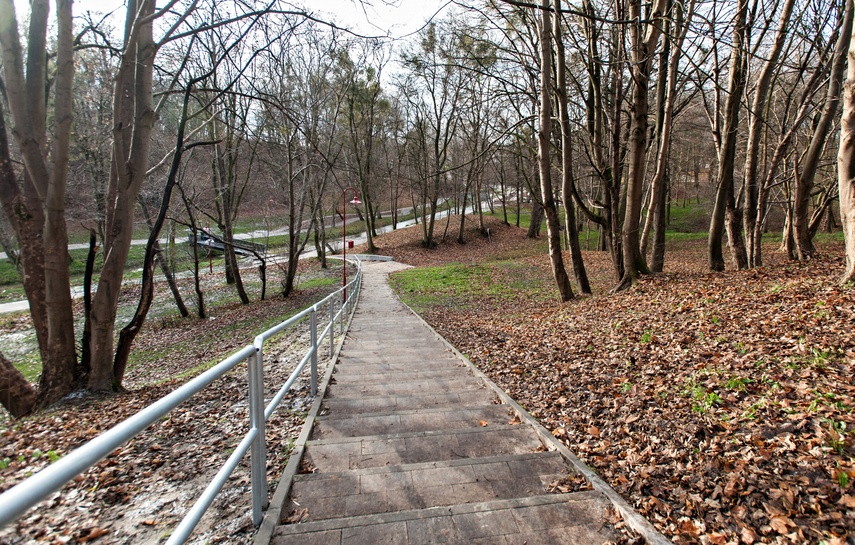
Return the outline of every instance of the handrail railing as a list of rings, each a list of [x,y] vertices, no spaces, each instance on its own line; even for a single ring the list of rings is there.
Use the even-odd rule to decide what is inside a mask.
[[[159,419],[244,361],[247,365],[250,428],[227,460],[170,536],[166,544],[179,544],[185,542],[245,454],[250,450],[251,462],[252,519],[256,527],[261,523],[264,509],[268,506],[268,488],[266,480],[266,456],[265,423],[309,362],[311,370],[311,396],[317,395],[317,352],[324,338],[328,336],[330,358],[335,354],[335,327],[338,320],[340,333],[344,333],[345,323],[354,310],[361,286],[362,271],[357,258],[357,274],[351,282],[294,316],[257,336],[253,343],[234,353],[211,368],[144,409],[116,425],[0,495],[0,528],[15,520],[78,475],[92,467],[120,446],[140,433]],[[263,342],[309,317],[310,347],[298,365],[268,405],[264,407]],[[322,307],[329,307],[329,321],[322,333],[317,335],[317,315]],[[340,294],[349,287],[352,295],[343,302]]]

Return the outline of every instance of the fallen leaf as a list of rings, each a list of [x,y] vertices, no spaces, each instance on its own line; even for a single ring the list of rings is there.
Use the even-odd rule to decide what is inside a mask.
[[[712,533],[707,536],[710,543],[714,545],[727,545],[727,539],[725,535],[720,533]]]
[[[693,536],[697,536],[700,532],[692,520],[684,520],[679,524],[678,529],[679,533],[692,535]]]
[[[479,424],[481,427],[485,427],[489,425],[489,424],[487,421],[483,420],[479,420]]]
[[[751,528],[747,527],[742,527],[740,534],[740,538],[742,542],[746,545],[751,545],[756,542],[758,538],[758,534]]]
[[[77,538],[78,542],[85,542],[92,541],[104,535],[109,534],[110,530],[103,528],[97,527],[91,529],[89,533],[85,536]]]
[[[789,533],[788,527],[795,527],[795,523],[787,517],[781,516],[775,516],[770,521],[770,525],[773,530],[782,535]]]

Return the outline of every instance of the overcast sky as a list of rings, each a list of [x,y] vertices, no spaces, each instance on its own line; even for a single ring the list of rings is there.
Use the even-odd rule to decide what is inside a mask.
[[[428,19],[449,2],[444,0],[313,0],[300,2],[296,0],[294,4],[302,4],[318,15],[330,16],[340,26],[346,27],[365,35],[384,35],[389,34],[394,37],[400,37],[414,32],[420,29]],[[106,12],[124,4],[123,0],[75,0],[73,9],[77,15],[87,10]],[[15,0],[16,10],[19,17],[29,11],[29,0]],[[158,0],[160,6],[165,0]]]

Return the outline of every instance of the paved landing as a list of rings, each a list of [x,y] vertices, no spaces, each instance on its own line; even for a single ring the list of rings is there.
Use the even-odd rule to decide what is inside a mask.
[[[476,544],[598,544],[615,540],[612,503],[602,492],[572,485],[582,480],[555,447],[544,443],[536,429],[443,342],[435,333],[398,301],[387,283],[387,273],[404,267],[394,263],[365,262],[362,294],[301,459],[300,472],[294,476],[271,542],[277,545]]]

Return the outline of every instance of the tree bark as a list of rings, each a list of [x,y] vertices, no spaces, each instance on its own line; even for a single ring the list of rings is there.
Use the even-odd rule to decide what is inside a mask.
[[[550,8],[550,0],[542,0],[541,8],[540,49],[541,72],[540,83],[540,108],[538,134],[538,160],[542,203],[547,222],[547,230],[550,259],[553,275],[558,287],[560,297],[563,302],[569,301],[574,295],[563,261],[559,219],[554,200],[551,178],[551,155],[550,151],[551,119],[551,103],[550,96],[552,69],[552,26]]]
[[[838,154],[838,179],[840,211],[845,243],[845,269],[841,279],[841,283],[855,282],[855,36],[850,27],[849,34],[841,34],[841,41],[848,37],[849,44],[847,76],[843,92],[843,111],[840,129],[840,142]],[[851,9],[853,0],[847,0],[847,9]]]
[[[853,16],[853,1],[847,0],[838,39],[834,49],[825,104],[812,136],[809,147],[801,163],[801,171],[796,179],[796,187],[793,206],[793,232],[796,248],[796,256],[801,261],[810,259],[815,252],[810,231],[810,205],[817,169],[826,143],[827,137],[839,109],[843,76],[846,65],[847,52],[850,44],[847,38],[852,34]]]
[[[33,387],[11,362],[0,352],[0,404],[15,418],[20,418],[32,412],[36,406],[37,393]]]
[[[571,131],[568,107],[565,52],[562,34],[561,15],[561,0],[554,0],[555,14],[553,18],[553,38],[556,50],[556,92],[558,100],[561,135],[562,167],[562,198],[565,210],[565,229],[575,276],[579,291],[584,294],[592,294],[581,250],[573,196],[573,166],[571,140]]]
[[[171,166],[164,187],[159,212],[151,227],[146,247],[143,266],[141,290],[137,308],[129,323],[121,330],[116,348],[113,366],[113,390],[121,390],[128,359],[133,342],[143,326],[152,302],[154,293],[154,262],[160,250],[158,240],[168,212],[173,189],[176,184],[179,170],[185,149],[184,138],[192,86],[196,82],[190,82],[185,90],[181,116],[178,128]]]
[[[667,0],[656,0],[652,7],[648,18],[651,22],[641,25],[641,1],[633,0],[629,3],[629,18],[634,21],[630,26],[632,50],[632,68],[633,90],[627,160],[628,167],[627,178],[626,206],[622,228],[623,275],[614,290],[621,290],[635,283],[639,275],[650,273],[640,249],[640,224],[645,155],[647,149],[650,76],[655,49],[661,33],[661,25],[667,4]]]
[[[760,142],[764,129],[765,121],[764,114],[771,88],[771,84],[780,55],[788,36],[788,28],[795,0],[785,0],[780,19],[780,24],[772,47],[761,71],[755,89],[755,93],[749,113],[749,127],[744,172],[744,184],[745,200],[743,204],[743,223],[746,236],[747,267],[758,267],[762,262],[759,246],[760,241],[755,237],[756,225],[759,218],[758,207],[760,189],[758,183],[758,173],[760,153]]]
[[[728,90],[725,106],[723,132],[719,149],[719,167],[717,188],[714,207],[711,219],[708,242],[708,264],[711,271],[723,271],[725,266],[722,248],[726,224],[729,216],[731,221],[736,218],[734,191],[734,167],[738,130],[739,111],[745,86],[745,71],[746,67],[745,50],[746,19],[748,8],[748,0],[739,0],[737,11],[734,17],[733,44],[731,49]],[[729,238],[736,267],[741,269],[747,266],[747,256],[742,263],[738,250],[741,237],[741,230],[735,232],[736,226],[732,224],[728,226],[730,236],[736,236],[736,240]]]
[[[55,70],[47,70],[47,37],[49,6],[47,0],[32,1],[26,56],[21,46],[14,5],[10,0],[1,0],[0,7],[7,18],[0,27],[0,53],[2,60],[5,98],[8,105],[11,130],[24,164],[22,186],[18,185],[10,158],[5,120],[1,123],[0,162],[0,200],[17,237],[22,259],[24,283],[42,358],[42,369],[37,396],[39,405],[49,404],[71,391],[74,385],[76,362],[74,327],[68,270],[68,242],[65,221],[65,196],[69,162],[72,113],[73,61],[73,26],[71,1],[57,1],[57,24]],[[50,145],[47,138],[47,108],[53,106]],[[19,388],[9,388],[9,394],[20,393]],[[45,79],[49,71],[52,77],[52,86]],[[53,97],[47,95],[51,86],[54,90]]]
[[[156,48],[152,35],[152,17],[155,6],[154,0],[129,0],[125,31],[125,51],[116,79],[113,107],[113,146],[111,176],[108,193],[112,206],[108,209],[104,247],[105,258],[92,308],[92,370],[89,377],[89,389],[96,391],[108,391],[114,388],[114,376],[113,372],[114,348],[113,341],[117,308],[125,266],[133,233],[133,215],[136,198],[148,168],[152,129],[155,117],[152,99],[153,64]]]

